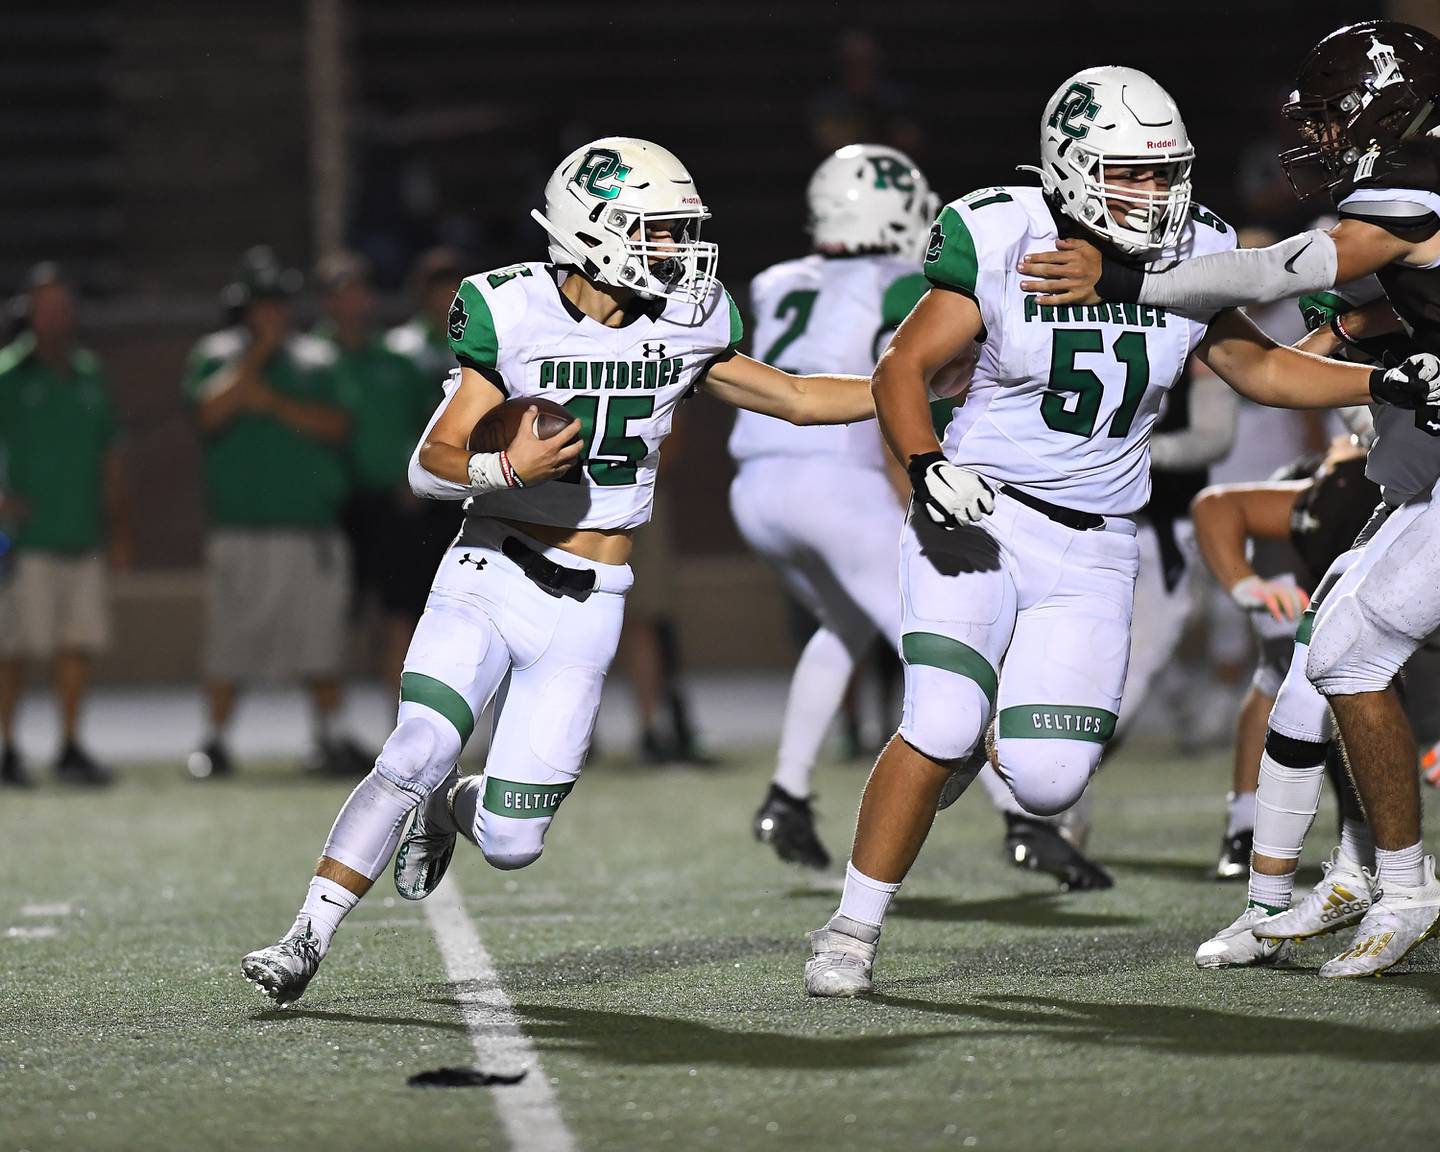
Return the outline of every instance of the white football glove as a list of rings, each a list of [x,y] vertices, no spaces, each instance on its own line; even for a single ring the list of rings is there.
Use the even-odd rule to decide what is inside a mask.
[[[1277,621],[1294,622],[1308,606],[1309,598],[1305,590],[1290,582],[1264,579],[1258,575],[1252,575],[1237,582],[1230,590],[1231,597],[1240,608],[1248,612],[1266,612]]]
[[[939,451],[911,457],[908,470],[915,502],[922,508],[933,523],[947,530],[976,523],[995,509],[995,490],[983,477],[968,469],[950,464]]]

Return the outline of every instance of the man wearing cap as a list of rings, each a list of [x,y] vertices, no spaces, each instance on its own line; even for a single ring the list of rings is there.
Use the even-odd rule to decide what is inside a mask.
[[[342,405],[334,348],[322,340],[292,332],[291,299],[300,288],[299,272],[282,268],[267,247],[246,252],[237,276],[223,296],[232,326],[203,338],[192,351],[184,386],[202,434],[210,523],[207,545],[207,624],[204,663],[211,728],[203,747],[189,758],[188,768],[196,778],[227,774],[233,767],[225,739],[238,684],[300,678],[310,686],[316,722],[315,768],[336,773],[363,772],[369,764],[336,729],[350,579],[348,549],[338,524],[349,487],[344,453],[351,420]]]
[[[436,502],[423,502],[412,493],[406,476],[410,457],[438,401],[438,377],[428,379],[411,359],[390,349],[373,327],[376,304],[366,260],[352,252],[336,252],[321,259],[315,272],[324,317],[314,333],[334,349],[343,404],[352,419],[347,458],[352,488],[344,519],[352,551],[358,598],[375,597],[383,618],[382,679],[397,692],[406,650],[425,603],[446,539],[429,543],[428,514]],[[453,508],[448,509],[453,536],[458,520]]]
[[[6,515],[14,526],[9,610],[15,627],[0,638],[0,728],[4,743],[0,783],[23,784],[29,781],[13,740],[13,717],[21,682],[21,659],[51,661],[62,726],[62,748],[54,771],[62,782],[91,785],[108,784],[112,777],[79,743],[79,719],[94,656],[107,646],[110,634],[106,552],[113,567],[128,568],[131,550],[128,509],[114,410],[101,366],[94,354],[76,345],[74,295],[54,264],[41,264],[31,271],[24,300],[25,330],[0,352],[0,441],[6,461]]]

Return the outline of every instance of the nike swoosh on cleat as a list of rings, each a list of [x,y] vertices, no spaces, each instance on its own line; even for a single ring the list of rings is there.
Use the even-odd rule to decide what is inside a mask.
[[[1284,268],[1287,273],[1293,274],[1297,274],[1294,265],[1299,258],[1311,245],[1313,241],[1309,242],[1284,263]]]

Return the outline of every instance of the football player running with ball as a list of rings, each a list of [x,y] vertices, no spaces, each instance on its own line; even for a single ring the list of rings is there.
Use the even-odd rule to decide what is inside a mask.
[[[948,777],[978,770],[977,748],[994,711],[999,768],[1022,807],[1040,816],[1062,811],[1082,794],[1113,730],[1127,666],[1131,610],[1138,560],[1134,516],[1149,494],[1148,438],[1164,394],[1178,378],[1191,351],[1241,394],[1266,405],[1301,408],[1347,406],[1380,394],[1417,407],[1430,393],[1415,364],[1386,373],[1324,360],[1273,344],[1239,313],[1112,305],[1053,309],[1022,290],[1016,266],[1025,254],[1055,248],[1058,236],[1078,234],[1147,264],[1230,250],[1235,234],[1190,200],[1193,151],[1172,98],[1146,74],[1108,66],[1077,73],[1050,98],[1041,123],[1041,187],[987,188],[947,205],[932,230],[924,269],[933,286],[900,328],[879,362],[872,384],[884,436],[912,479],[913,500],[901,551],[905,704],[901,728],[882,753],[866,786],[840,908],[812,937],[804,987],[818,997],[868,993],[884,913],[924,842]],[[941,448],[932,429],[926,386],[976,340],[982,346],[965,401],[955,412]]]
[[[521,869],[540,857],[547,829],[578,778],[621,627],[632,533],[648,520],[660,449],[679,403],[699,387],[726,403],[798,423],[851,423],[874,415],[868,380],[859,376],[793,376],[739,354],[740,313],[715,276],[717,247],[698,238],[708,213],[687,170],[669,150],[639,139],[605,138],[579,148],[554,170],[537,220],[549,235],[549,262],[523,263],[465,279],[450,313],[449,340],[460,365],[411,462],[411,486],[422,496],[469,501],[461,534],[440,567],[405,661],[398,721],[371,771],[341,808],[296,921],[279,942],[246,955],[241,971],[280,1004],[295,1001],[315,974],[338,926],[395,854],[395,882],[402,896],[416,901],[431,893],[445,872],[459,834],[474,842],[497,869]],[[506,398],[544,398],[564,404],[576,419],[561,434],[542,440],[530,413],[503,452],[472,452],[467,445],[478,422]],[[474,724],[508,676],[483,776],[458,776],[458,759]],[[416,811],[399,853],[402,825]]]
[[[1378,888],[1351,947],[1320,968],[1322,977],[1362,977],[1386,971],[1440,927],[1440,881],[1422,847],[1415,740],[1392,682],[1411,655],[1440,625],[1440,412],[1428,407],[1416,417],[1381,408],[1366,474],[1381,486],[1384,502],[1355,545],[1322,582],[1297,635],[1298,675],[1289,675],[1271,716],[1261,770],[1287,819],[1277,822],[1262,854],[1281,872],[1236,923],[1211,941],[1226,964],[1272,959],[1279,945],[1272,937],[1252,949],[1245,932],[1274,930],[1264,917],[1289,905],[1294,861],[1318,802],[1325,750],[1326,703],[1334,714],[1374,839]],[[1086,245],[1062,242],[1020,264],[1027,289],[1042,292],[1046,303],[1071,305],[1100,299],[1139,300],[1152,305],[1216,308],[1264,303],[1325,289],[1374,274],[1414,340],[1429,380],[1440,376],[1440,42],[1419,28],[1390,21],[1366,21],[1339,29],[1311,49],[1284,112],[1297,124],[1304,143],[1280,156],[1295,189],[1301,197],[1328,190],[1341,220],[1332,230],[1304,232],[1270,247],[1186,262],[1170,269],[1140,268]],[[1342,320],[1335,333],[1350,343]]]

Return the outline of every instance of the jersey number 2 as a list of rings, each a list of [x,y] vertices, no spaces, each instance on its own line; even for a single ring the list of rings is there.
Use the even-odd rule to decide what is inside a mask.
[[[1104,353],[1104,333],[1095,329],[1056,329],[1053,334],[1050,385],[1041,402],[1041,414],[1047,426],[1056,431],[1087,438],[1094,435],[1105,388],[1104,382],[1092,370],[1074,366],[1077,353]],[[1145,336],[1142,332],[1128,331],[1116,338],[1111,349],[1116,359],[1125,366],[1124,392],[1119,405],[1110,421],[1109,438],[1122,438],[1128,435],[1136,412],[1149,384],[1149,364]]]
[[[764,362],[778,367],[778,358],[797,339],[803,334],[808,325],[818,292],[814,290],[795,290],[782,297],[773,316],[777,319],[790,315],[790,322],[785,330],[775,341],[763,357]]]
[[[600,422],[601,396],[578,396],[566,401],[565,406],[581,424],[581,439],[584,446],[579,465],[562,480],[579,483],[578,469],[585,468],[594,484],[601,486],[629,486],[637,483],[637,468],[650,451],[642,437],[629,434],[629,421],[649,418],[654,413],[654,396],[609,396],[604,401],[603,430],[597,444],[595,434]]]

